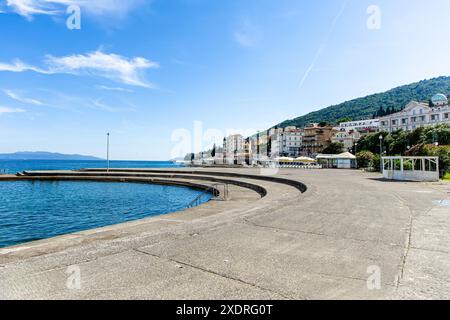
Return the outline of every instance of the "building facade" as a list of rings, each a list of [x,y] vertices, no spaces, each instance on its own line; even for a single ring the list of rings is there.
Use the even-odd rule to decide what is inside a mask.
[[[450,109],[446,95],[437,94],[431,99],[432,103],[421,103],[414,101],[410,102],[402,111],[380,118],[380,128],[382,131],[393,132],[401,129],[406,131],[410,131],[422,127],[444,123],[450,123]]]
[[[309,157],[314,157],[319,154],[327,147],[331,144],[331,140],[333,136],[337,131],[331,126],[326,126],[322,127],[317,124],[309,124],[304,130],[304,134],[302,140],[302,148],[301,155]]]
[[[359,131],[353,130],[347,131],[343,129],[342,128],[339,132],[335,133],[331,140],[333,144],[334,143],[341,143],[344,145],[344,149],[347,150],[351,150],[357,142],[361,139],[362,135]]]
[[[224,159],[224,164],[233,165],[240,165],[245,164],[246,154],[246,145],[244,137],[239,134],[231,135],[224,139],[223,153]]]
[[[287,127],[283,129],[272,129],[275,131],[271,131],[271,153],[270,155],[272,159],[278,157],[297,157],[300,155],[303,143],[303,130],[295,127]]]
[[[340,123],[339,128],[341,131],[343,130],[347,132],[353,131],[364,132],[375,132],[379,130],[380,128],[380,119],[367,119],[369,120],[365,120],[346,122]]]

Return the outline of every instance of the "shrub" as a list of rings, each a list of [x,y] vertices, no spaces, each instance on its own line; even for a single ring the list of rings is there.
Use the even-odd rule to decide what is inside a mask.
[[[370,167],[371,167],[375,170],[373,171],[380,171],[381,169],[381,160],[380,155],[376,154],[374,154],[374,156],[371,162]]]
[[[424,143],[417,145],[410,149],[406,154],[408,156],[430,156],[439,157],[439,164],[440,170],[442,175],[450,169],[450,145],[438,146],[431,144],[422,144]]]
[[[363,168],[367,168],[371,166],[373,161],[374,155],[372,152],[368,151],[361,151],[356,155],[358,166],[358,167]]]
[[[449,180],[450,182],[450,172],[448,172],[444,175],[443,179],[445,180]]]

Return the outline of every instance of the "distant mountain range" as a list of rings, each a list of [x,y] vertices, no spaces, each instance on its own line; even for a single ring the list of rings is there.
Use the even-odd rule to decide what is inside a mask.
[[[353,120],[359,120],[372,118],[382,107],[385,110],[391,109],[402,110],[410,101],[415,100],[419,102],[429,101],[434,94],[441,93],[449,96],[450,92],[450,78],[445,76],[397,87],[383,93],[379,93],[356,99],[322,109],[294,119],[285,121],[279,124],[278,127],[283,127],[291,126],[304,127],[310,123],[319,123],[323,122],[336,123],[341,119],[346,118]]]
[[[71,155],[57,153],[45,152],[15,152],[17,153],[0,154],[0,159],[3,160],[80,160],[84,161],[103,160],[103,159],[91,156],[87,156],[75,154]]]

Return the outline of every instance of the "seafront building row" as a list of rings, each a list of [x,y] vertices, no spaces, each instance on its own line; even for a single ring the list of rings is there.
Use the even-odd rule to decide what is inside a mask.
[[[349,152],[354,151],[355,144],[365,135],[375,132],[392,132],[398,130],[412,131],[417,128],[444,123],[450,123],[450,108],[447,96],[440,94],[433,96],[429,103],[410,102],[402,111],[387,115],[380,118],[346,122],[341,123],[337,126],[323,125],[312,123],[303,128],[291,127],[280,128],[276,127],[263,132],[259,132],[252,136],[246,138],[239,134],[227,136],[223,141],[223,146],[217,148],[214,157],[205,158],[203,153],[196,156],[196,160],[207,162],[211,164],[240,165],[259,165],[269,161],[286,157],[293,158],[315,158],[323,152],[331,143],[340,143],[344,146],[344,150]]]

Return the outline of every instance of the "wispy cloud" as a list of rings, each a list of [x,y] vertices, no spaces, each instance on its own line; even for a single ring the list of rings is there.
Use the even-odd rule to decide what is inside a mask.
[[[23,63],[21,60],[16,59],[11,63],[4,63],[0,62],[0,71],[17,72],[33,71],[36,72],[46,74],[50,74],[51,72],[39,68],[34,66]]]
[[[301,89],[309,76],[309,75],[315,67],[316,64],[326,47],[330,38],[334,31],[337,24],[344,12],[350,0],[345,0],[342,6],[338,12],[337,13],[331,24],[330,28],[325,38],[321,44],[313,59],[313,60],[305,72],[300,82],[299,87]]]
[[[121,87],[111,87],[103,85],[98,85],[97,88],[108,91],[112,91],[125,92],[129,93],[133,92],[132,90],[123,88]]]
[[[98,16],[107,15],[122,16],[126,15],[131,11],[142,5],[151,2],[148,0],[6,0],[6,5],[3,9],[20,15],[30,20],[36,15],[53,15],[65,14],[67,7],[71,5],[78,5],[85,12],[89,14]]]
[[[10,64],[0,62],[0,71],[19,72],[32,71],[45,74],[63,74],[82,75],[102,77],[128,85],[149,88],[156,88],[153,84],[147,82],[142,72],[147,69],[158,68],[159,64],[141,57],[128,58],[115,54],[107,54],[101,51],[96,51],[91,53],[65,56],[59,57],[48,55],[44,63],[45,67],[36,67],[17,60]]]
[[[4,106],[0,106],[0,117],[2,114],[11,113],[20,113],[25,112],[25,110],[21,109],[5,107]]]
[[[101,76],[113,80],[121,82],[125,84],[150,88],[155,87],[151,84],[146,82],[141,75],[142,70],[159,67],[158,63],[150,61],[142,57],[137,57],[129,59],[125,57],[115,54],[106,54],[100,51],[97,51],[92,53],[66,56],[62,57],[47,56],[46,64],[51,72],[56,73],[64,73],[82,75],[90,75]]]
[[[102,99],[92,99],[91,101],[90,99],[91,107],[93,107],[100,110],[109,112],[113,113],[117,112],[126,111],[123,109],[121,109],[113,107],[105,103],[104,103]]]
[[[11,90],[3,90],[6,95],[12,99],[13,99],[22,103],[36,105],[44,105],[44,103],[40,101],[35,99],[29,98],[23,96],[19,93]]]
[[[260,30],[256,25],[252,23],[248,20],[242,20],[233,35],[234,37],[234,41],[238,43],[240,46],[245,47],[251,47],[255,45],[256,45],[260,38]]]

